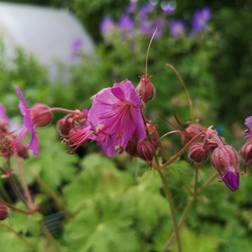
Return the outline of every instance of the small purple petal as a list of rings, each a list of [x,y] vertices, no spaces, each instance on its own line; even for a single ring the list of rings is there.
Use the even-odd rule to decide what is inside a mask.
[[[229,171],[222,177],[223,181],[228,188],[233,192],[237,190],[238,190],[239,186],[239,173],[235,173],[231,171]]]

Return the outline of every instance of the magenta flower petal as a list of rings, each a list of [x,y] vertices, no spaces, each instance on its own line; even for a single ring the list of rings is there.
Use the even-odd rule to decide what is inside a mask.
[[[21,90],[17,87],[16,89],[16,93],[19,98],[19,108],[21,113],[23,117],[23,126],[19,134],[18,135],[18,140],[22,142],[27,134],[31,134],[31,138],[29,144],[28,143],[28,148],[33,152],[34,156],[38,156],[39,151],[38,142],[38,141],[35,129],[35,125],[33,125],[31,117],[30,110],[27,105],[25,98]]]
[[[3,128],[7,128],[9,125],[10,121],[8,117],[7,116],[6,111],[4,106],[0,104],[0,128],[3,127]]]
[[[136,137],[136,141],[139,142],[145,138],[146,136],[144,121],[141,112],[141,101],[133,85],[130,81],[127,80],[120,83],[115,84],[110,88],[106,88],[102,90],[93,97],[91,107],[88,114],[88,120],[96,132],[97,132],[96,141],[108,157],[111,157],[115,155],[117,150],[120,149],[125,150],[128,143],[134,135]]]
[[[228,171],[222,179],[223,179],[223,181],[228,188],[233,192],[237,190],[238,190],[239,186],[239,173],[234,172],[230,171]]]

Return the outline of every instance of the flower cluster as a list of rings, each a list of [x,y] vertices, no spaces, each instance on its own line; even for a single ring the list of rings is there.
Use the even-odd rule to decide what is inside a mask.
[[[201,137],[190,146],[188,155],[190,159],[196,163],[202,163],[209,155],[211,158],[211,162],[213,166],[219,174],[221,179],[225,184],[231,191],[236,191],[239,187],[239,156],[237,151],[232,146],[225,143],[223,138],[218,135],[217,131],[210,128],[205,128],[198,124],[190,124],[182,133],[182,138],[185,143],[190,140],[197,135]]]
[[[23,201],[27,208],[27,212],[20,210],[24,213],[31,214],[36,212],[37,210],[32,200],[31,194],[23,178],[23,174],[22,163],[17,162],[17,166],[18,172],[17,179],[13,179],[14,173],[10,166],[10,160],[13,156],[15,160],[20,159],[26,160],[29,156],[29,149],[33,154],[34,156],[38,156],[39,152],[38,140],[36,132],[36,128],[47,126],[52,120],[53,115],[48,106],[44,104],[36,104],[31,108],[29,108],[23,94],[17,86],[16,93],[19,99],[19,109],[23,118],[23,124],[19,129],[13,130],[11,128],[11,121],[8,117],[4,106],[0,104],[0,154],[5,160],[7,164],[0,168],[1,178],[9,181],[11,187],[17,198]],[[14,207],[10,204],[1,200],[0,203],[0,220],[7,219],[9,209]],[[26,139],[29,135],[29,139],[27,146],[25,143]],[[18,185],[21,185],[21,193]],[[19,184],[15,183],[18,179]],[[19,209],[13,208],[17,211]]]
[[[140,88],[136,89],[128,79],[119,83],[114,84],[112,87],[103,89],[92,97],[92,105],[90,108],[83,111],[76,111],[68,115],[63,119],[58,122],[58,129],[65,143],[69,146],[72,151],[89,141],[97,142],[97,144],[108,157],[112,157],[121,152],[127,149],[133,154],[132,147],[136,148],[137,146],[141,153],[140,156],[144,157],[144,155],[142,149],[146,148],[147,138],[147,134],[146,123],[142,113],[142,101],[136,90],[143,90]],[[151,160],[149,156],[147,160]]]
[[[100,31],[106,41],[115,34],[119,35],[123,39],[127,38],[131,38],[139,34],[146,35],[150,37],[153,33],[156,28],[159,28],[155,38],[157,39],[161,38],[165,31],[169,30],[170,34],[174,39],[178,39],[182,37],[187,35],[187,27],[186,23],[182,20],[176,20],[171,18],[172,14],[174,14],[176,9],[175,4],[171,3],[164,3],[162,2],[159,6],[155,1],[150,1],[142,6],[138,6],[136,1],[132,1],[127,8],[124,13],[121,17],[117,23],[109,17],[105,17],[102,21],[100,25]],[[206,7],[202,9],[197,11],[193,15],[191,23],[191,31],[188,33],[193,36],[204,31],[207,26],[211,16],[210,8]]]

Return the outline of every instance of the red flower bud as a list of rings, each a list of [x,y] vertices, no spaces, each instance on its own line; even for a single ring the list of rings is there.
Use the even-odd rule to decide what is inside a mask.
[[[183,131],[182,132],[182,142],[185,144],[190,141],[190,140],[201,132],[203,132],[204,128],[199,124],[197,123],[193,123],[191,124]]]
[[[15,142],[15,151],[19,157],[23,158],[24,159],[28,159],[29,157],[29,155],[27,147],[21,143],[17,142]]]
[[[222,178],[222,179],[228,188],[232,191],[236,191],[239,187],[239,157],[237,152],[232,146],[228,145],[223,145],[216,147],[213,152],[211,158],[213,166],[214,166]]]
[[[57,128],[62,136],[67,136],[72,128],[73,128],[73,122],[72,118],[64,118],[60,119],[57,123]]]
[[[138,94],[142,100],[142,101],[146,103],[150,100],[152,99],[155,94],[155,88],[151,81],[150,82],[150,77],[146,75],[143,75],[141,78],[139,83],[137,87],[136,86],[136,90]]]
[[[38,127],[42,127],[47,126],[50,122],[51,124],[52,118],[53,120],[53,115],[51,111],[50,112],[50,107],[44,104],[35,104],[31,109],[31,114],[32,122]]]
[[[132,138],[128,143],[127,147],[126,148],[127,153],[128,153],[133,156],[137,156],[137,146],[136,142],[134,138]]]
[[[219,146],[219,143],[222,143],[222,139],[219,136],[216,130],[211,129],[207,129],[205,138],[204,147],[207,151],[208,152],[212,152],[215,148]]]
[[[244,160],[246,166],[248,166],[252,164],[252,140],[250,140],[246,142],[242,147],[240,151],[240,153],[242,157]]]
[[[207,152],[204,147],[202,143],[195,143],[190,147],[189,152],[189,154],[188,155],[191,160],[197,163],[201,163],[202,162],[206,159],[207,155]]]
[[[153,157],[154,157],[155,153],[156,150],[154,145],[148,140],[146,139],[142,141],[137,145],[137,151],[139,156],[145,160],[150,161],[152,161]]]
[[[4,203],[0,202],[0,221],[1,221],[5,220],[8,216],[8,209],[6,205]]]

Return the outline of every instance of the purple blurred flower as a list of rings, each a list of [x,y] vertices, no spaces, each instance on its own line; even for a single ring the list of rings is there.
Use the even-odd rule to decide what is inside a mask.
[[[118,25],[118,27],[124,30],[130,31],[131,30],[134,28],[134,20],[130,17],[126,15],[123,15],[120,19]]]
[[[102,149],[107,156],[111,157],[117,154],[117,150],[125,150],[129,141],[132,139],[133,135],[138,143],[146,137],[145,126],[141,111],[141,101],[136,92],[135,88],[131,82],[127,80],[123,81],[124,82],[114,84],[113,87],[103,89],[92,98],[92,105],[88,114],[88,120],[96,133],[96,142]]]
[[[161,8],[163,12],[167,15],[170,15],[174,13],[176,8],[174,7],[176,6],[170,3],[166,3],[164,2],[162,3],[161,4]]]
[[[10,121],[6,114],[6,111],[4,106],[0,104],[0,130],[2,129],[4,130],[8,128],[9,126]]]
[[[245,133],[245,138],[247,138],[247,139],[252,137],[252,116],[250,116],[246,118],[245,121],[245,126],[248,128],[246,132]]]
[[[83,40],[82,38],[78,38],[74,40],[71,46],[72,52],[72,53],[76,55],[77,53],[78,55],[83,47]]]
[[[152,21],[142,20],[142,21],[140,25],[140,29],[143,34],[150,36],[152,36],[156,28],[158,29],[156,35],[155,34],[155,39],[159,39],[162,36],[165,24],[165,20],[163,19],[157,19]]]
[[[116,26],[114,22],[111,18],[107,17],[105,17],[101,23],[100,26],[100,31],[104,38],[106,38],[110,36],[116,29]]]
[[[133,19],[127,15],[123,15],[120,19],[118,24],[118,28],[121,30],[123,38],[128,37],[132,37],[134,34],[134,29],[135,23]]]
[[[208,22],[211,17],[211,12],[209,8],[207,7],[204,8],[194,13],[192,20],[192,25],[193,33],[195,33],[202,32],[205,28],[207,26]]]
[[[34,156],[38,156],[39,151],[37,135],[36,134],[36,130],[35,132],[36,127],[33,123],[31,117],[30,109],[28,107],[26,101],[22,92],[17,86],[16,88],[16,93],[19,98],[19,109],[23,117],[23,125],[21,130],[18,135],[18,141],[23,142],[24,139],[27,134],[31,134],[31,139],[28,145],[28,148],[33,152]]]
[[[140,9],[138,14],[141,21],[146,19],[150,13],[152,13],[154,11],[155,7],[153,4],[149,3],[145,5]]]
[[[174,20],[169,23],[169,25],[170,33],[173,38],[177,39],[181,37],[185,34],[185,25],[183,21],[178,20]]]
[[[135,13],[137,9],[137,0],[132,0],[134,1],[131,1],[127,8],[127,13],[131,14],[129,13]]]

